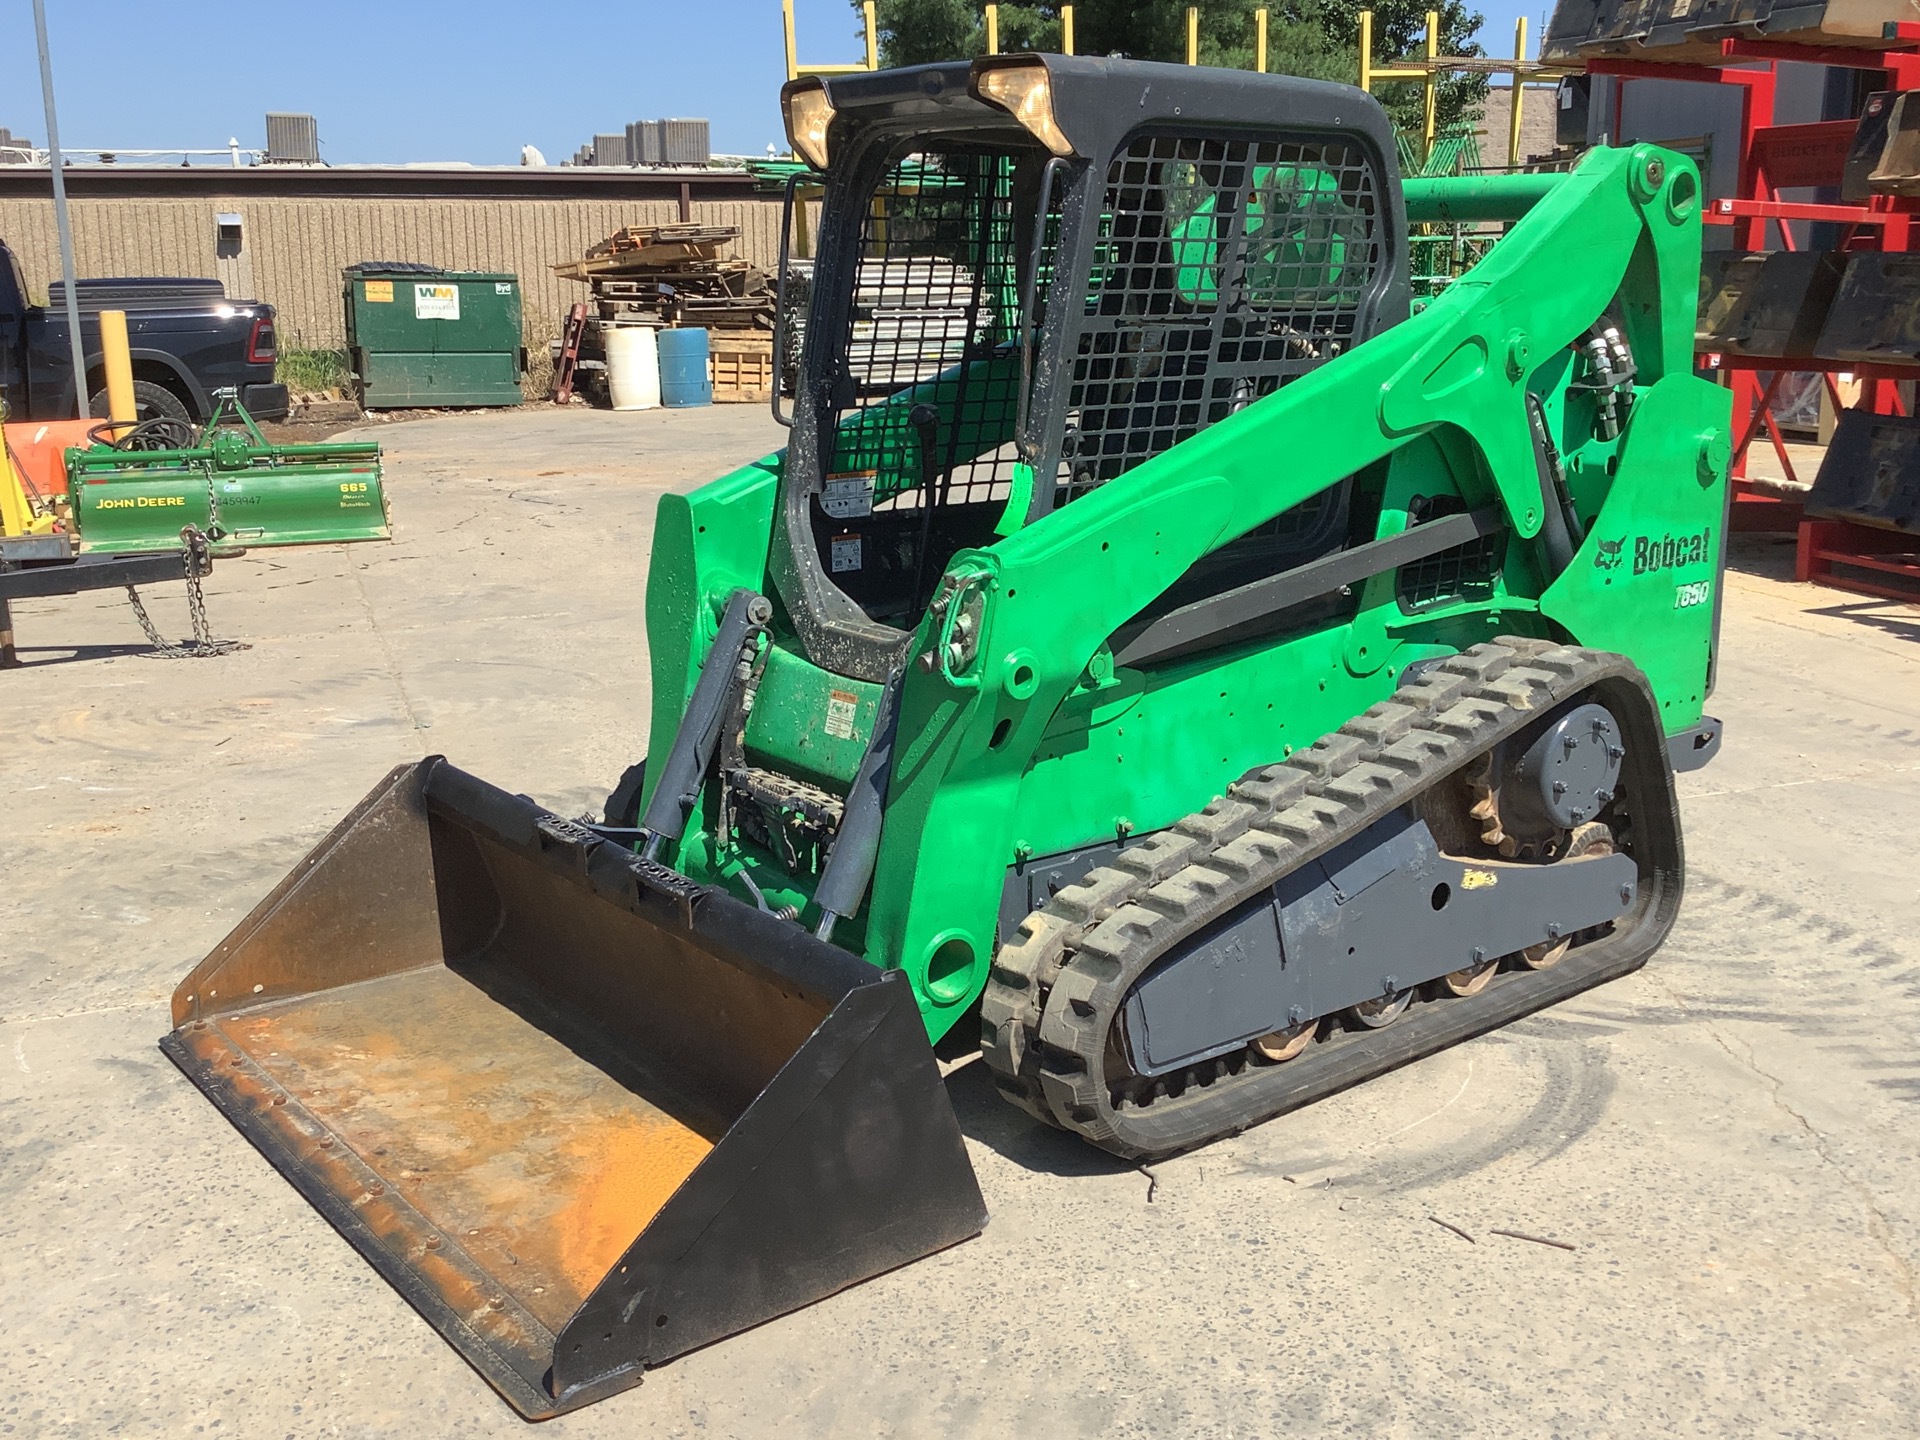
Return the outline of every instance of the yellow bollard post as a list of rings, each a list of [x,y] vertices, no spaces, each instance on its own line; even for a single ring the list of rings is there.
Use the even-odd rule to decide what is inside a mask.
[[[989,56],[999,54],[998,16],[998,3],[987,3],[984,8],[986,52]]]
[[[109,414],[116,427],[116,439],[135,423],[138,417],[134,392],[126,314],[118,310],[102,310],[98,317],[102,354],[109,405]]]
[[[1062,26],[1062,53],[1068,55],[1075,54],[1074,17],[1074,6],[1070,4],[1060,6],[1060,14]]]
[[[23,485],[11,464],[7,447],[0,443],[0,536],[10,537],[26,535],[32,528],[34,515]],[[0,421],[4,420],[6,412],[4,401],[0,399]]]
[[[1372,66],[1371,62],[1373,13],[1369,10],[1361,10],[1358,15],[1359,29],[1358,48],[1359,52],[1358,69],[1358,87],[1370,92],[1372,80]]]
[[[1267,8],[1263,7],[1255,9],[1255,70],[1260,73],[1267,73],[1268,19],[1269,13]]]
[[[1186,24],[1186,39],[1185,62],[1188,66],[1198,66],[1198,28],[1199,12],[1197,6],[1189,6],[1186,10],[1185,18]]]
[[[1437,72],[1432,66],[1438,57],[1439,31],[1438,26],[1439,14],[1431,9],[1427,14],[1427,25],[1425,45],[1425,57],[1428,63],[1424,85],[1423,165],[1431,159],[1436,137],[1437,123]]]
[[[799,69],[797,59],[793,0],[782,0],[782,5],[786,62],[786,77],[789,82],[798,78]]]
[[[878,71],[877,30],[876,5],[874,0],[864,0],[863,6],[865,34],[865,64],[868,71]]]
[[[1520,155],[1524,98],[1523,69],[1527,60],[1527,18],[1522,16],[1517,19],[1512,84],[1510,93],[1509,168],[1516,169],[1520,166]]]

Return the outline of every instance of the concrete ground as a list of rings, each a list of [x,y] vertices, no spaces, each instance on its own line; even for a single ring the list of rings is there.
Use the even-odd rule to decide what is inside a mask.
[[[1897,1436],[1919,1433],[1920,1251],[1920,948],[1909,817],[1920,805],[1920,610],[1785,585],[1782,547],[1749,538],[1728,587],[1718,712],[1728,723],[1726,754],[1683,782],[1692,878],[1679,929],[1647,968],[1624,981],[1236,1139],[1141,1172],[1036,1125],[995,1099],[976,1062],[948,1080],[993,1217],[982,1238],[657,1370],[642,1387],[546,1426],[548,1436],[823,1435]],[[625,415],[539,410],[385,426],[397,542],[262,553],[219,567],[208,590],[214,625],[253,648],[213,661],[147,659],[125,601],[101,594],[16,607],[28,668],[0,675],[0,858],[0,1366],[16,1378],[0,1402],[3,1435],[515,1436],[524,1425],[159,1054],[171,987],[389,766],[433,751],[568,814],[589,806],[644,744],[643,580],[654,499],[779,443],[763,409]],[[184,630],[180,590],[149,595],[163,629]],[[1572,1250],[1498,1236],[1499,1228],[1565,1241]]]

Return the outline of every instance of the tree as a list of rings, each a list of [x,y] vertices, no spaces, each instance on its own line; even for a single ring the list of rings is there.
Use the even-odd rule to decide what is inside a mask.
[[[1426,0],[1305,0],[1267,0],[1269,70],[1351,84],[1357,81],[1358,14],[1363,7],[1374,10],[1374,62],[1382,67],[1423,53]],[[891,66],[973,57],[985,53],[985,30],[981,0],[878,0],[877,17],[881,63]],[[1185,0],[1079,0],[1075,7],[1075,44],[1077,52],[1176,62],[1185,59]],[[1200,59],[1203,64],[1245,69],[1254,66],[1256,0],[1199,0]],[[1062,43],[1059,3],[1005,4],[999,6],[1000,49],[1057,51]],[[1445,76],[1436,99],[1441,130],[1477,115],[1488,86],[1485,75]],[[1484,19],[1461,0],[1438,0],[1442,54],[1476,56],[1484,53],[1472,38]],[[1423,123],[1421,86],[1411,82],[1383,85],[1379,97],[1402,132],[1417,136]]]

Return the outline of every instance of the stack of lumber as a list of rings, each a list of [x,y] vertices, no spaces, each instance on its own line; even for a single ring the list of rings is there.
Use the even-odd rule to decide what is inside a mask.
[[[589,249],[582,259],[553,265],[556,275],[590,285],[598,319],[670,326],[703,326],[710,329],[771,332],[774,294],[769,275],[747,260],[723,256],[722,250],[740,235],[737,227],[674,224],[624,227]]]

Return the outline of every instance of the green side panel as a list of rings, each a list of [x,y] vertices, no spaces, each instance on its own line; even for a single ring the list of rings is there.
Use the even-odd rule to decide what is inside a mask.
[[[1052,718],[1019,788],[1020,827],[1011,848],[996,858],[1003,873],[1024,852],[1044,856],[1086,844],[1164,828],[1224,793],[1227,786],[1254,767],[1282,760],[1392,691],[1397,667],[1359,676],[1343,666],[1344,631],[1337,628],[1216,653],[1149,672],[1121,669],[1110,684],[1072,694]]]
[[[749,758],[785,774],[841,792],[851,785],[871,734],[883,687],[838,676],[813,665],[780,644],[770,649],[744,738]]]
[[[220,469],[207,458],[169,465],[93,450],[83,465],[77,453],[69,471],[79,533],[86,552],[118,553],[175,548],[185,525],[209,530],[215,517],[226,541],[251,547],[390,539],[391,535],[377,452],[370,457],[333,462],[266,463],[243,469]],[[116,457],[125,468],[117,474],[106,457]]]
[[[1638,397],[1624,435],[1609,501],[1571,564],[1541,598],[1541,611],[1582,644],[1629,655],[1646,673],[1659,700],[1664,726],[1670,734],[1699,722],[1709,685],[1725,543],[1725,473],[1732,395],[1724,388],[1689,375],[1671,375]]]
[[[667,754],[730,592],[739,586],[764,591],[776,486],[785,451],[762,459],[684,495],[668,494],[658,502],[646,590],[647,639],[652,698],[648,754]]]

